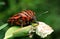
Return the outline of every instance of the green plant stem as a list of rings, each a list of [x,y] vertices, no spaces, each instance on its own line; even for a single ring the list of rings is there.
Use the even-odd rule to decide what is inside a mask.
[[[14,28],[14,26],[7,30],[7,33],[6,31],[4,39],[7,39],[17,37],[28,36],[29,35],[29,31],[33,28],[32,27],[36,26],[36,24],[32,24],[34,25],[31,25],[24,27],[21,28],[16,26]]]
[[[32,26],[26,26],[28,27],[21,28],[17,30],[13,33],[13,36],[16,37],[27,36],[28,35],[30,30],[31,30]]]

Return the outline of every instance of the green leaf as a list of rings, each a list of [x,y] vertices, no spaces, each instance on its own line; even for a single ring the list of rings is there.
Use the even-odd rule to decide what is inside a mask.
[[[9,24],[7,23],[4,24],[0,26],[0,30],[1,30]]]

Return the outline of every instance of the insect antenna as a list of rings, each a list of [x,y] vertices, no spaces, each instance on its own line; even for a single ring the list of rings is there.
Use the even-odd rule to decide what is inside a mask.
[[[43,15],[43,14],[47,14],[49,12],[47,11],[44,12],[37,17],[39,17]]]
[[[46,11],[41,14],[37,16],[39,17],[43,15],[43,14],[47,14],[49,12],[47,11]],[[38,24],[37,18],[35,18],[36,23]]]

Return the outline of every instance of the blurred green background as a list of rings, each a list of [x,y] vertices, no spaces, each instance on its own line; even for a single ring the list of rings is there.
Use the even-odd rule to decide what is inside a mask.
[[[0,0],[0,26],[7,22],[8,18],[14,14],[15,14],[22,11],[22,10],[26,10],[29,9],[35,12],[36,14],[37,19],[38,21],[42,21],[50,25],[54,30],[54,32],[49,36],[43,39],[60,39],[60,0]],[[5,33],[8,28],[8,27],[3,28],[5,29],[0,30],[0,39],[3,39]],[[41,39],[43,38],[35,37],[37,38],[32,38],[35,39]],[[45,12],[47,11],[49,12],[45,14],[41,14]],[[26,37],[22,38],[23,39],[25,39],[25,38]],[[28,37],[26,39],[27,39],[28,38],[29,39]]]

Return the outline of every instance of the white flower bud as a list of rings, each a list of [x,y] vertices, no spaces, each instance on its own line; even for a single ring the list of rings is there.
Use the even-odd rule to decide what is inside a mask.
[[[43,22],[39,22],[39,24],[36,28],[36,34],[40,36],[42,37],[40,38],[44,38],[48,36],[46,35],[50,35],[54,30],[48,25]]]

